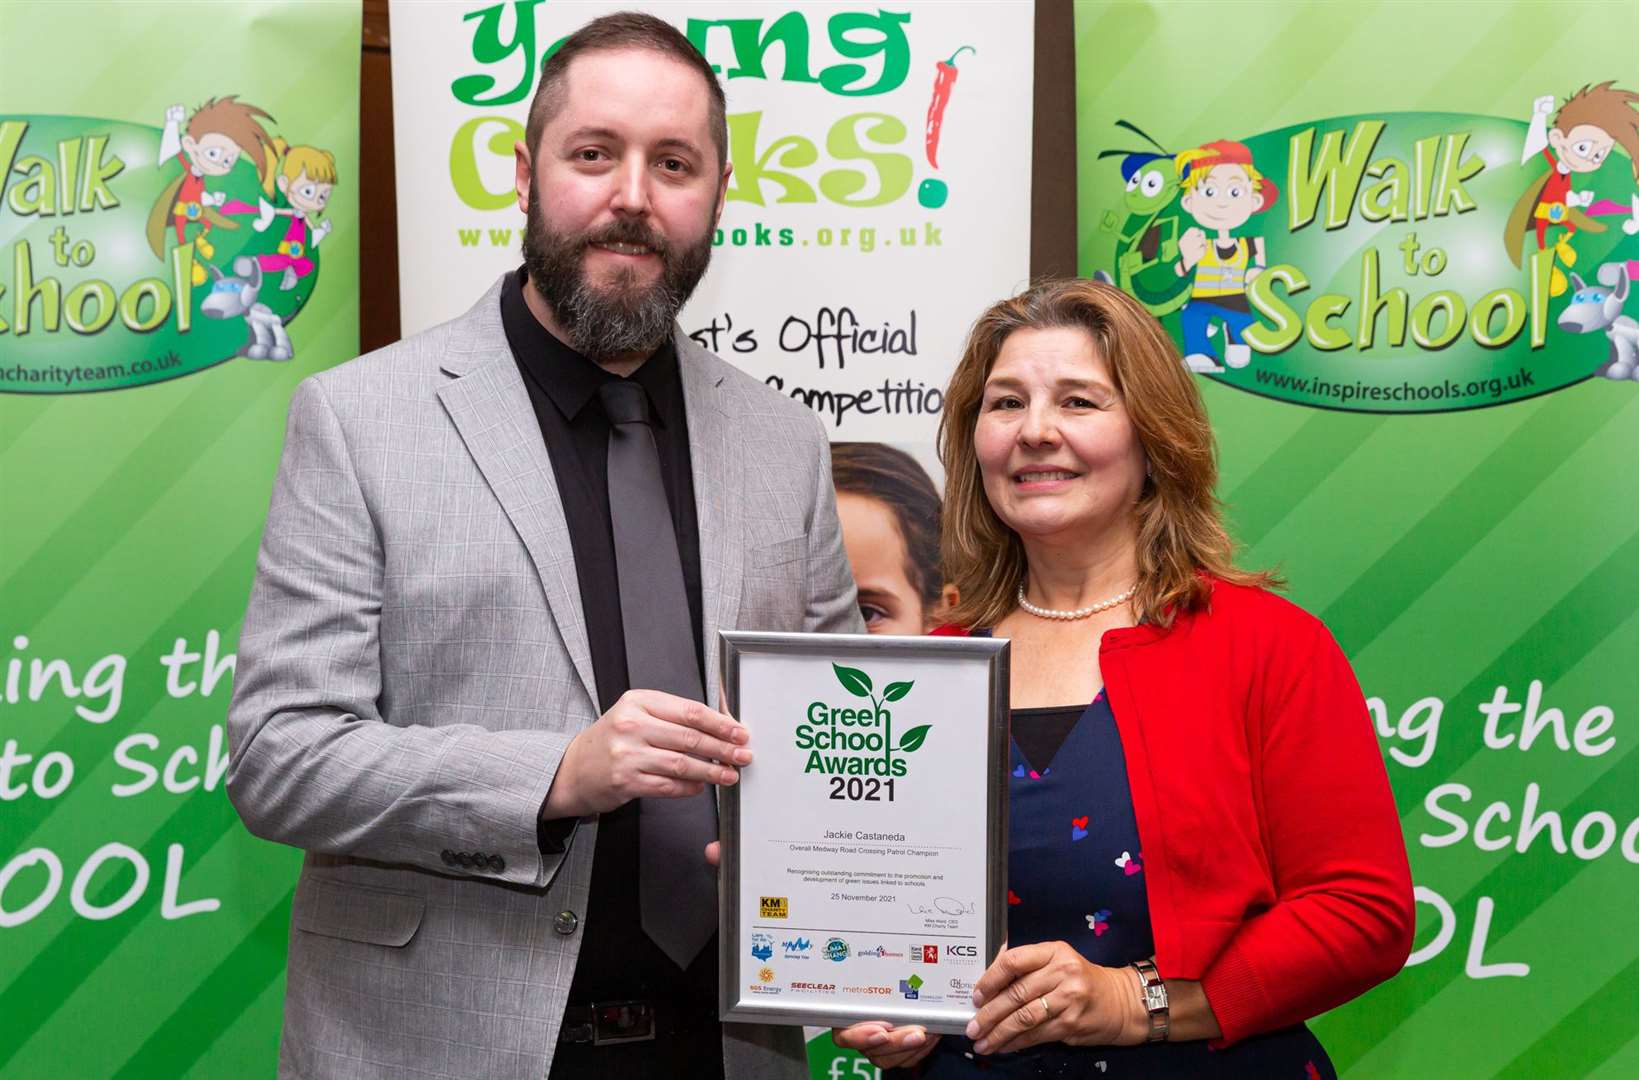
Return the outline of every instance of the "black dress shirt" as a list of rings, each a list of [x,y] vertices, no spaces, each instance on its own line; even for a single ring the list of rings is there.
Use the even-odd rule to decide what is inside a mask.
[[[541,325],[525,303],[526,274],[521,268],[502,288],[501,311],[504,330],[527,387],[552,466],[569,533],[587,631],[600,711],[605,711],[630,689],[609,504],[607,453],[610,426],[598,394],[599,385],[619,379],[553,336]],[[716,937],[683,972],[641,930],[638,894],[637,802],[600,816],[587,911],[579,913],[584,937],[568,1001],[574,1006],[636,998],[675,1002],[703,1011],[679,1027],[697,1029],[688,1052],[689,1067],[705,1075],[721,1071],[719,1032],[714,1019],[717,994]],[[680,553],[696,655],[704,681],[699,538],[682,382],[675,349],[669,341],[631,375],[649,396],[661,470]],[[560,1046],[552,1075],[577,1075],[605,1069],[636,1070],[637,1075],[672,1075],[679,1047],[672,1040],[602,1047]],[[558,829],[543,822],[542,850],[553,850]]]

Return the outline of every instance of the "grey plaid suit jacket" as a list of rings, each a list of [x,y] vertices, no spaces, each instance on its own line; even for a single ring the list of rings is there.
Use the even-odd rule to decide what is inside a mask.
[[[549,1068],[583,935],[554,931],[554,917],[568,910],[584,929],[597,819],[582,819],[561,856],[542,857],[535,822],[567,743],[598,716],[589,645],[566,525],[542,435],[501,325],[498,282],[465,316],[304,381],[295,393],[241,642],[230,717],[228,795],[253,834],[306,850],[294,900],[280,1076],[544,1078]],[[847,632],[861,629],[830,482],[828,440],[814,415],[677,334],[699,521],[708,700],[716,701],[718,628]],[[730,1078],[806,1076],[800,1029],[724,1025],[725,1056]],[[485,854],[471,870],[447,864],[448,852]]]

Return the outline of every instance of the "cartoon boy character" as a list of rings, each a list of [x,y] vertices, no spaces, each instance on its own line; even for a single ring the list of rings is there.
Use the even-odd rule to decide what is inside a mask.
[[[313,272],[314,264],[308,253],[316,249],[332,228],[332,221],[315,222],[323,213],[338,179],[333,153],[309,146],[290,148],[282,161],[276,182],[289,207],[276,208],[263,199],[254,229],[265,232],[276,215],[288,216],[290,221],[275,253],[257,256],[259,267],[267,273],[283,270],[279,288],[283,291],[293,289],[300,278]]]
[[[209,100],[188,118],[182,104],[168,108],[157,163],[162,166],[173,158],[182,165],[182,175],[162,192],[149,216],[147,235],[155,255],[163,260],[165,224],[173,223],[178,247],[189,242],[189,226],[198,226],[191,241],[200,259],[211,259],[215,249],[207,236],[214,224],[236,230],[239,225],[223,215],[254,213],[256,209],[238,201],[229,202],[224,193],[210,190],[211,179],[230,175],[242,155],[251,158],[266,192],[272,192],[273,167],[284,143],[270,135],[257,118],[273,119],[264,111],[230,96]],[[200,286],[208,279],[204,266],[196,259],[193,270],[193,283]]]
[[[1191,371],[1209,373],[1224,371],[1208,340],[1217,322],[1224,328],[1224,358],[1230,367],[1244,367],[1250,362],[1250,347],[1243,343],[1242,334],[1255,321],[1245,290],[1266,265],[1263,237],[1231,237],[1231,231],[1245,225],[1253,215],[1268,210],[1278,198],[1278,187],[1255,168],[1249,148],[1232,140],[1218,140],[1178,154],[1175,160],[1182,192],[1179,206],[1197,222],[1179,238],[1180,259],[1173,266],[1178,277],[1194,274],[1189,300],[1180,313],[1184,339],[1185,364]]]
[[[1604,199],[1595,204],[1593,191],[1575,191],[1573,175],[1597,172],[1618,142],[1633,160],[1634,178],[1639,183],[1639,115],[1632,106],[1639,94],[1615,88],[1612,80],[1595,86],[1586,86],[1566,100],[1549,126],[1548,116],[1554,111],[1554,96],[1537,97],[1521,158],[1523,166],[1540,152],[1550,169],[1530,187],[1511,213],[1505,232],[1508,253],[1517,267],[1522,263],[1523,234],[1534,229],[1539,250],[1548,250],[1547,234],[1550,228],[1561,230],[1553,246],[1556,262],[1567,268],[1574,266],[1578,257],[1570,241],[1579,228],[1598,233],[1606,228],[1592,217],[1630,213],[1628,208]],[[1567,292],[1567,278],[1558,264],[1551,271],[1550,294],[1557,297]],[[1639,230],[1639,196],[1635,196],[1630,219],[1622,225],[1630,235]]]

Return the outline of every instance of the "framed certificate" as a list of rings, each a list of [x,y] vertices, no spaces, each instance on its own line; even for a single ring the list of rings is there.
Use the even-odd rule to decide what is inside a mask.
[[[935,1032],[958,1033],[972,1016],[973,985],[1002,946],[1006,931],[1008,643],[1005,639],[730,632],[721,633],[724,707],[750,730],[754,760],[720,796],[720,1008],[723,1021],[840,1026],[873,1019],[920,1024]]]

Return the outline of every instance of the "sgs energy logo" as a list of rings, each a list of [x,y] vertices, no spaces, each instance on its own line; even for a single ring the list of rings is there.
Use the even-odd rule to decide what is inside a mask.
[[[914,687],[914,681],[889,682],[878,697],[868,673],[832,662],[833,671],[841,687],[855,699],[864,699],[870,706],[820,701],[811,702],[794,731],[795,748],[809,752],[803,773],[829,776],[836,780],[846,777],[872,777],[885,779],[886,785],[858,785],[859,791],[852,794],[846,784],[832,784],[838,792],[831,797],[870,801],[893,800],[892,780],[908,775],[907,756],[922,747],[933,725],[925,723],[906,728],[895,738],[893,711],[886,706],[904,700]]]

